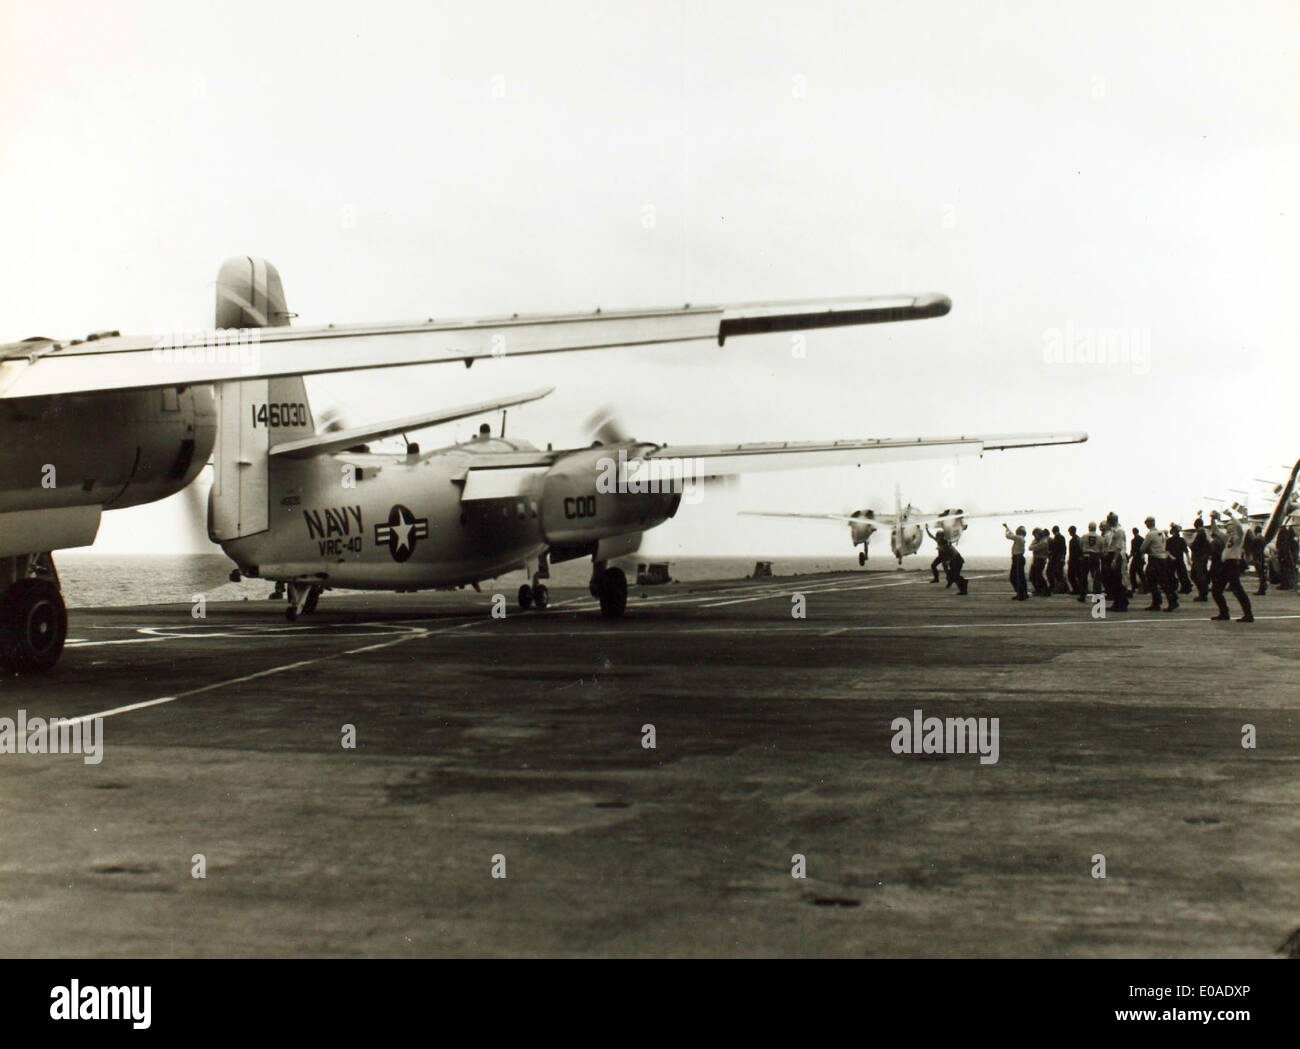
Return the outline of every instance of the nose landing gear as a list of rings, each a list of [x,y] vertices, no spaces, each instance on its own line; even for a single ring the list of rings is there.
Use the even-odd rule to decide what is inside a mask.
[[[308,615],[314,612],[323,589],[322,585],[314,584],[306,585],[295,583],[288,583],[287,588],[288,606],[285,613],[286,619],[290,622],[296,621],[300,615]]]
[[[549,578],[549,566],[547,557],[544,553],[539,559],[537,571],[533,574],[531,585],[526,583],[520,586],[517,596],[519,608],[525,611],[533,607],[539,610],[545,610],[549,604],[549,590],[540,580],[544,578]]]

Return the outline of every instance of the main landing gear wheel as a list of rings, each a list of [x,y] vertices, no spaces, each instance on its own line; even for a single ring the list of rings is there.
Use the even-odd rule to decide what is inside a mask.
[[[49,671],[57,662],[65,645],[67,629],[67,612],[58,586],[46,579],[27,578],[17,581],[6,590],[0,600],[0,663],[20,673]]]
[[[517,596],[518,604],[521,610],[527,610],[531,608],[533,604],[534,598],[533,588],[526,584],[520,586]]]
[[[603,574],[603,578],[597,584],[602,616],[610,618],[622,617],[627,606],[628,589],[626,577],[620,568],[607,568]]]
[[[548,607],[549,601],[549,592],[547,587],[543,584],[538,583],[533,585],[532,590],[532,600],[535,607],[539,610],[544,610]]]
[[[867,560],[867,556],[864,550],[858,553],[858,561],[860,566],[864,566]]]

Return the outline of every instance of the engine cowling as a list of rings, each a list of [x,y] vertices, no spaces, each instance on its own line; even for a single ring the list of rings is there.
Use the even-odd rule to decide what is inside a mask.
[[[595,447],[567,455],[553,466],[543,477],[539,502],[539,522],[543,537],[553,546],[578,546],[616,536],[645,531],[674,516],[681,500],[681,485],[637,475],[627,464],[635,462],[639,453],[656,446],[651,445]]]

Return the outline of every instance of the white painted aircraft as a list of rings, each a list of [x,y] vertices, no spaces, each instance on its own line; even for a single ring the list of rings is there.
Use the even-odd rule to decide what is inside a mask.
[[[1031,509],[970,513],[960,508],[947,508],[936,513],[926,513],[910,503],[902,505],[901,492],[895,487],[895,512],[889,513],[872,509],[860,509],[847,514],[752,511],[741,511],[742,516],[827,520],[849,524],[852,545],[862,547],[858,554],[859,566],[867,563],[870,538],[882,526],[889,526],[891,550],[901,568],[904,557],[917,553],[923,541],[925,527],[933,523],[955,547],[967,529],[967,520],[987,518],[1004,519],[1023,515],[1068,512],[1064,509],[1035,510]],[[1086,433],[999,435],[982,438],[985,450],[1007,450],[1086,442]]]
[[[218,451],[212,534],[218,541],[249,541],[287,511],[281,490],[272,508],[272,448],[279,464],[326,464],[341,448],[318,445],[301,375],[456,361],[468,367],[480,359],[687,342],[718,346],[737,336],[942,317],[950,310],[950,299],[938,294],[639,310],[378,325],[291,328],[279,274],[264,260],[238,257],[223,264],[218,278],[216,329],[170,339],[105,332],[69,341],[39,336],[0,346],[0,665],[22,672],[50,669],[61,655],[68,620],[51,552],[93,543],[103,511],[158,500],[186,488]],[[458,410],[435,410],[353,438],[403,432],[522,401],[507,398]],[[372,491],[400,471],[372,466],[364,485]],[[495,553],[483,556],[467,576],[510,559]],[[411,540],[399,511],[390,528]],[[341,497],[319,507],[349,505]],[[757,454],[733,446],[732,455]],[[514,448],[532,459],[543,454]],[[845,450],[818,446],[833,456]],[[313,571],[328,560],[312,559]]]

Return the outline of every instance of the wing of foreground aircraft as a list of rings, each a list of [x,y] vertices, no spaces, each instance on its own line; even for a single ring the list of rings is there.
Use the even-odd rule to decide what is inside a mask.
[[[484,461],[469,468],[459,482],[464,484],[462,501],[493,499],[528,494],[534,479],[558,463],[580,459],[593,464],[608,461],[621,481],[633,485],[695,481],[749,473],[860,464],[866,462],[910,460],[978,453],[998,448],[1081,443],[1088,439],[1085,431],[1056,434],[1019,435],[1033,444],[998,444],[992,449],[979,436],[691,445],[654,445],[633,443],[577,449],[484,455]],[[838,521],[841,515],[767,515],[772,516],[811,516]],[[877,515],[876,521],[891,521],[891,515]],[[995,440],[1003,443],[1009,439],[1003,434]]]
[[[0,346],[0,399],[87,392],[167,387],[434,363],[460,362],[469,367],[477,359],[687,342],[725,343],[728,337],[913,320],[947,315],[952,305],[946,295],[916,295],[636,310],[543,316],[522,316],[385,325],[219,329],[172,341],[152,337],[111,334],[76,344],[41,338]]]
[[[1082,443],[1088,439],[1085,431],[1054,434],[999,435],[995,437],[968,435],[946,437],[888,438],[823,442],[781,442],[717,445],[699,445],[661,446],[643,457],[649,462],[659,459],[690,460],[695,466],[695,477],[713,477],[761,471],[858,464],[869,461],[907,461],[967,454],[979,455],[987,451],[1048,445]]]

